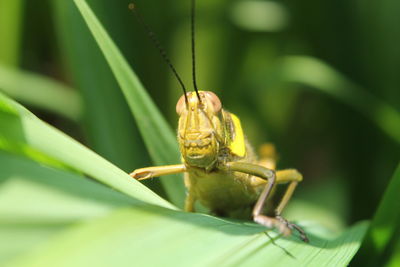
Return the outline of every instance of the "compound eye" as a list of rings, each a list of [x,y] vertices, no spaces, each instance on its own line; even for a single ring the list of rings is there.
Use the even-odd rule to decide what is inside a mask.
[[[179,99],[176,106],[176,111],[178,115],[181,115],[185,108],[186,108],[186,104],[185,97],[183,94]]]
[[[205,92],[207,100],[208,98],[212,104],[214,113],[216,113],[220,111],[222,107],[221,101],[220,100],[217,95],[212,92],[208,91],[206,92]]]

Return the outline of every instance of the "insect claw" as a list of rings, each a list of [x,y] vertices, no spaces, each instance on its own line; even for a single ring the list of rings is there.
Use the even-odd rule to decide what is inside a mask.
[[[302,240],[303,241],[307,243],[309,243],[309,240],[306,234],[303,229],[298,226],[299,225],[293,224],[292,223],[292,227],[297,230],[300,235],[300,237]]]
[[[132,178],[137,179],[137,173],[135,171],[129,174]]]
[[[300,237],[301,240],[307,243],[309,243],[309,240],[306,234],[303,229],[299,226],[293,223],[291,223],[279,215],[275,217],[283,224],[280,225],[285,225],[288,229],[295,230],[299,233]],[[283,235],[285,235],[282,231]]]
[[[147,171],[141,172],[135,171],[129,174],[132,178],[133,178],[137,180],[142,180],[146,179],[151,178],[152,174],[152,173]]]

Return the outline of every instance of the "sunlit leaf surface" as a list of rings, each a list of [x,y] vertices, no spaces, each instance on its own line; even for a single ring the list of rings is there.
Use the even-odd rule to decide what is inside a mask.
[[[134,180],[124,172],[76,141],[59,131],[40,120],[22,106],[16,103],[0,93],[0,136],[14,142],[27,145],[35,150],[72,168],[101,182],[106,184],[115,189],[138,199],[161,205],[172,206],[140,183]],[[21,151],[13,151],[19,155]]]

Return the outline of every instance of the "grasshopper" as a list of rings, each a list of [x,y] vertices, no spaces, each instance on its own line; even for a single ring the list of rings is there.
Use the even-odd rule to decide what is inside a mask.
[[[140,20],[180,83],[184,93],[177,102],[176,111],[179,116],[177,135],[182,160],[181,164],[136,169],[129,175],[138,180],[143,180],[170,174],[184,173],[184,180],[187,191],[185,203],[185,212],[195,212],[195,202],[198,201],[215,215],[236,218],[251,218],[257,223],[270,228],[276,228],[285,236],[291,235],[292,230],[298,230],[301,240],[309,242],[305,232],[298,226],[284,219],[281,214],[291,197],[297,185],[304,178],[296,169],[275,170],[276,159],[273,145],[264,145],[259,159],[244,135],[239,118],[235,115],[223,109],[220,99],[211,91],[201,91],[197,90],[195,71],[194,30],[194,20],[195,0],[192,0],[192,51],[194,92],[187,92],[182,81],[153,34],[144,23]],[[278,205],[273,205],[271,198],[278,184],[289,184]]]
[[[291,197],[298,183],[303,179],[301,174],[295,169],[291,169],[275,171],[275,164],[274,150],[271,145],[264,145],[263,157],[258,161],[253,149],[245,137],[238,117],[222,108],[221,101],[212,91],[199,91],[198,93],[190,92],[180,98],[176,106],[176,110],[179,116],[178,139],[182,160],[182,164],[142,168],[136,170],[130,174],[134,179],[142,180],[171,174],[184,173],[184,179],[187,192],[185,203],[185,211],[191,212],[195,211],[194,205],[196,201],[207,207],[216,215],[237,218],[248,218],[252,217],[255,222],[265,226],[278,228],[283,235],[288,236],[294,228],[299,232],[302,240],[308,242],[306,234],[301,228],[283,218],[281,213]],[[267,204],[277,184],[290,183],[280,202],[271,215],[267,216],[270,210]]]

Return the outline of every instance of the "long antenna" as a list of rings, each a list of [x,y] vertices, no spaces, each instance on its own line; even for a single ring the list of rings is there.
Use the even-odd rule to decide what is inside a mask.
[[[201,99],[198,90],[196,80],[196,64],[195,45],[195,16],[196,2],[197,1],[193,0],[191,2],[191,37],[192,57],[192,69],[193,85],[198,98],[200,103],[201,103]]]
[[[137,11],[136,5],[133,3],[129,3],[128,7],[133,13],[140,24],[147,34],[149,38],[153,43],[155,46],[159,51],[162,57],[174,74],[181,86],[185,97],[186,107],[188,107],[188,103],[187,94],[186,88],[182,80],[177,71],[173,65],[171,61],[167,55],[165,50],[157,38],[155,34],[151,29],[144,21],[140,15]]]

